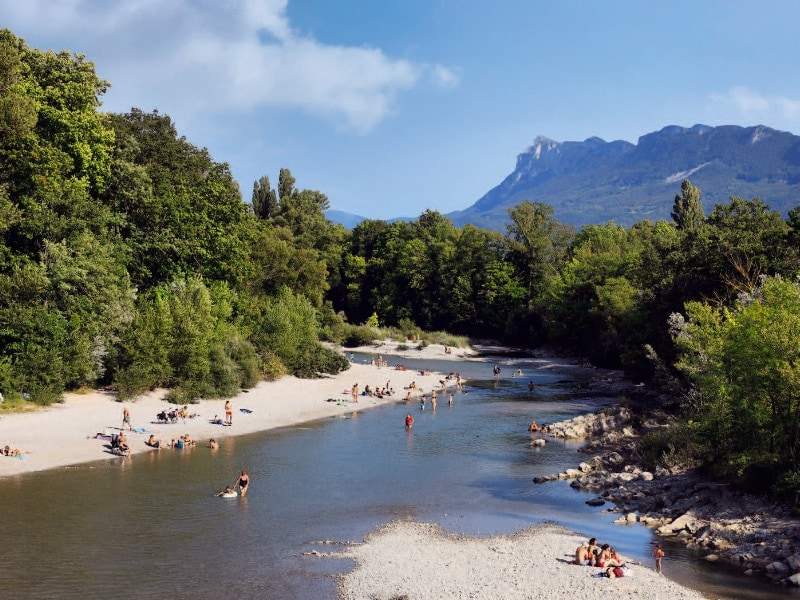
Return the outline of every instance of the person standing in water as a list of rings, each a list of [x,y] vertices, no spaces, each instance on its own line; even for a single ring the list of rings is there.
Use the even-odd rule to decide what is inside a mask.
[[[411,414],[409,413],[408,413],[405,419],[405,425],[406,429],[410,429],[413,425],[414,420]]]
[[[237,479],[235,485],[234,483],[234,488],[239,487],[240,496],[245,497],[250,481],[249,476],[245,470],[243,470],[240,475]]]

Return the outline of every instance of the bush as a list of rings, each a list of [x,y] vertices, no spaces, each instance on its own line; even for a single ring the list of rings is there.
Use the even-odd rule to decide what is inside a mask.
[[[293,375],[303,378],[313,378],[318,377],[320,373],[334,374],[348,369],[350,365],[349,361],[339,353],[318,343],[307,345],[299,349],[296,355],[298,361],[288,366]]]
[[[677,424],[672,426],[658,429],[645,434],[639,441],[637,452],[639,458],[646,467],[653,468],[660,465],[665,467],[686,466],[693,464],[699,456],[699,450],[693,442],[690,428],[685,424]]]
[[[373,328],[365,326],[360,326],[346,325],[344,339],[342,345],[349,348],[369,345],[378,338],[376,331]]]
[[[261,358],[261,373],[263,378],[268,381],[275,381],[288,374],[289,372],[287,368],[281,360],[276,354],[267,351]]]

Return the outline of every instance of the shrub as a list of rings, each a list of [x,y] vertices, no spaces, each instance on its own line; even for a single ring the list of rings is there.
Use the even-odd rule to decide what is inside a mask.
[[[646,434],[640,439],[637,450],[638,455],[643,464],[649,468],[653,468],[660,465],[667,467],[680,466],[687,466],[693,464],[699,455],[699,450],[693,442],[690,428],[685,424],[677,424],[672,426],[657,429]]]
[[[355,347],[368,345],[378,338],[375,331],[373,328],[365,326],[360,326],[346,325],[343,343],[344,347]]]

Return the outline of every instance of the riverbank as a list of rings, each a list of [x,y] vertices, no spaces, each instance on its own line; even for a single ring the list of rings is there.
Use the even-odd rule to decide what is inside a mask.
[[[796,546],[800,536],[800,521],[787,506],[707,479],[694,468],[690,468],[677,461],[648,470],[637,460],[636,443],[642,433],[670,426],[670,419],[654,410],[649,416],[638,414],[639,427],[634,427],[631,411],[621,406],[612,411],[580,416],[551,426],[551,436],[574,440],[589,440],[579,451],[589,456],[576,467],[561,473],[535,477],[534,482],[543,484],[556,479],[569,480],[572,488],[597,493],[596,498],[586,502],[596,506],[610,506],[606,511],[620,515],[614,522],[624,525],[639,523],[653,529],[660,536],[680,541],[697,553],[700,560],[719,564],[748,576],[763,576],[777,584],[792,587],[800,587],[800,552]]]
[[[627,576],[620,578],[595,577],[602,570],[596,567],[571,565],[576,547],[587,544],[587,538],[548,523],[513,535],[480,538],[450,534],[431,524],[395,521],[369,536],[363,544],[350,547],[338,554],[356,561],[356,568],[339,579],[338,593],[341,600],[359,600],[365,598],[406,600],[475,598],[560,600],[573,597],[612,597],[616,599],[699,600],[705,598],[702,594],[681,586],[658,574],[648,566],[632,565]]]
[[[84,394],[66,394],[63,403],[20,413],[7,413],[0,415],[0,448],[7,446],[24,452],[20,457],[0,457],[0,477],[16,476],[104,459],[125,460],[111,454],[107,439],[93,437],[99,434],[119,433],[123,423],[123,408],[127,407],[131,415],[131,425],[136,431],[125,430],[133,456],[147,452],[163,452],[171,449],[154,450],[145,444],[151,433],[165,444],[188,433],[198,444],[207,445],[212,437],[222,445],[228,437],[259,432],[339,415],[404,400],[408,392],[405,388],[415,381],[413,396],[441,389],[442,374],[433,372],[424,375],[415,370],[399,370],[395,368],[404,355],[418,359],[459,360],[471,354],[471,350],[457,349],[447,353],[444,346],[432,344],[422,349],[407,350],[393,355],[388,366],[353,363],[347,371],[317,379],[284,377],[277,381],[263,382],[231,399],[233,414],[233,426],[216,425],[211,422],[215,416],[225,417],[225,400],[204,400],[188,406],[189,413],[197,416],[172,423],[159,423],[156,417],[161,411],[175,407],[164,400],[165,390],[158,390],[124,403],[118,402],[114,393],[95,390]],[[394,390],[393,396],[359,396],[356,404],[349,391],[354,384],[376,388],[386,387],[388,383]],[[372,346],[346,351],[375,353],[376,362],[382,347]],[[386,356],[397,344],[386,344]],[[456,383],[449,381],[451,390]]]

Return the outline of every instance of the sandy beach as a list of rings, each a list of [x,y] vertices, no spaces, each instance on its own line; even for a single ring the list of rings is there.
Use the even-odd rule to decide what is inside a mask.
[[[699,593],[683,587],[656,573],[650,565],[631,565],[629,576],[618,578],[594,577],[602,570],[595,567],[569,565],[577,547],[587,543],[587,538],[553,525],[545,524],[514,535],[479,538],[450,534],[431,524],[398,521],[391,523],[368,537],[364,544],[349,547],[338,555],[354,559],[357,568],[340,578],[338,593],[341,600],[398,600],[488,598],[495,600],[562,600],[566,598],[594,598],[676,600],[692,600],[705,598]]]
[[[124,406],[131,412],[131,427],[143,433],[126,433],[133,454],[157,451],[144,444],[151,434],[166,443],[187,433],[199,444],[207,445],[211,437],[223,445],[228,437],[284,427],[404,400],[407,392],[404,388],[413,382],[427,394],[441,386],[442,373],[423,375],[413,370],[402,371],[394,368],[403,361],[402,355],[383,356],[391,365],[378,367],[368,364],[353,364],[343,373],[318,379],[301,379],[289,376],[270,382],[263,382],[231,399],[233,407],[233,426],[211,424],[213,416],[225,417],[224,400],[203,400],[187,408],[198,416],[170,424],[157,423],[156,415],[163,410],[175,407],[163,400],[165,390],[159,390],[124,403],[118,402],[113,393],[94,391],[84,394],[67,394],[63,403],[28,412],[4,414],[0,418],[0,448],[7,445],[27,453],[20,458],[0,457],[0,478],[105,459],[122,460],[109,453],[107,440],[92,437],[99,433],[118,433],[122,425]],[[430,345],[423,350],[410,350],[404,355],[418,359],[459,360],[465,351],[446,354],[442,345]],[[385,386],[388,381],[395,392],[393,396],[383,397],[358,396],[358,403],[353,403],[348,391],[356,382],[362,391],[367,384],[372,388]],[[379,348],[359,348],[351,351],[369,351],[378,355]]]

